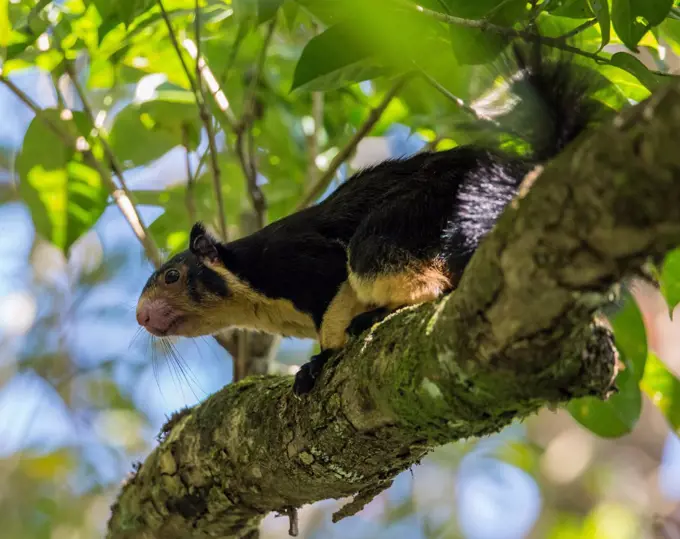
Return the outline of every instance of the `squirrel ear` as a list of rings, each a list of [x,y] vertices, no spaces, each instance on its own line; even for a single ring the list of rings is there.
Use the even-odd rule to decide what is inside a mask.
[[[190,235],[190,243],[189,247],[191,252],[196,256],[200,258],[207,259],[212,262],[218,261],[219,257],[217,248],[218,242],[210,233],[206,231],[205,226],[200,222],[193,225]]]

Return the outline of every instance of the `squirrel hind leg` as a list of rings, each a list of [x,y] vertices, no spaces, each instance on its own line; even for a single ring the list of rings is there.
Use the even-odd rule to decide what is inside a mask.
[[[357,337],[372,327],[372,326],[381,321],[393,311],[385,307],[381,307],[376,309],[362,313],[354,317],[347,328],[347,335],[351,338]]]

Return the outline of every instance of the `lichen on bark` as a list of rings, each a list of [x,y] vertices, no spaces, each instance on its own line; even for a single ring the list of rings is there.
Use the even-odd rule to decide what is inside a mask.
[[[607,299],[610,289],[649,257],[659,257],[680,242],[680,157],[675,139],[680,125],[680,85],[669,86],[567,150],[547,167],[525,196],[512,203],[473,258],[455,292],[436,302],[400,311],[351,344],[327,366],[316,390],[300,400],[291,394],[291,377],[257,376],[226,387],[180,417],[122,491],[114,507],[107,536],[112,539],[146,537],[254,537],[262,517],[272,511],[282,512],[317,500],[355,495],[355,501],[337,514],[339,518],[353,513],[437,445],[498,431],[513,420],[521,419],[547,404],[553,405],[584,395],[606,395],[613,379],[616,354],[608,331],[592,321],[596,311]]]

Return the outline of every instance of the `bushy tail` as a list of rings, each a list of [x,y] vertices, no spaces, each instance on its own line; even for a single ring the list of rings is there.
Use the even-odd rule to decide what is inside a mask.
[[[580,135],[593,122],[602,118],[608,107],[591,96],[602,84],[602,78],[590,69],[576,63],[564,53],[557,53],[535,44],[513,46],[513,54],[507,59],[509,74],[501,85],[473,103],[473,108],[479,113],[481,118],[489,120],[497,133],[513,136],[521,141],[528,158],[533,161],[545,161],[555,156],[569,143]]]
[[[502,83],[471,104],[480,119],[474,124],[481,127],[481,133],[468,132],[478,141],[472,147],[478,160],[476,167],[465,174],[457,187],[457,203],[444,234],[446,259],[452,274],[460,275],[485,235],[490,232],[507,204],[514,198],[523,179],[535,164],[550,160],[609,110],[607,106],[594,99],[593,94],[601,84],[597,74],[575,63],[564,55],[558,56],[535,45],[522,45],[515,48]],[[480,147],[496,151],[478,153]],[[505,157],[497,155],[499,148]]]

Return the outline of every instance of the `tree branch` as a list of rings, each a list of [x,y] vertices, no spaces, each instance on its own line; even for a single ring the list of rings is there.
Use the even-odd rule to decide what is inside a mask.
[[[189,138],[188,129],[184,124],[182,127],[182,135],[185,158],[185,167],[187,178],[187,182],[185,198],[187,211],[189,219],[192,224],[196,219],[196,206],[194,194],[194,189],[195,179],[198,177],[199,167],[196,168],[196,176],[192,173],[191,160],[191,153],[189,147]]]
[[[311,184],[317,181],[318,174],[319,170],[316,164],[316,159],[319,153],[319,137],[323,127],[324,117],[324,94],[319,91],[311,92],[312,105],[311,116],[313,123],[313,129],[310,134],[306,134],[308,160],[307,175],[307,183]]]
[[[473,28],[498,34],[510,38],[519,38],[528,42],[538,42],[548,46],[566,51],[595,60],[602,63],[609,63],[609,59],[603,56],[585,51],[566,43],[563,37],[551,37],[539,35],[525,30],[520,30],[510,27],[499,26],[484,19],[467,19],[450,15],[429,9],[419,5],[412,3],[407,0],[396,0],[397,5],[407,10],[421,13],[429,17],[446,23],[469,28]]]
[[[586,21],[576,27],[570,31],[565,33],[557,38],[558,40],[566,41],[598,23],[598,20],[595,18]]]
[[[354,513],[389,484],[398,473],[418,462],[433,447],[460,439],[491,434],[516,419],[523,419],[543,406],[586,395],[606,395],[611,386],[616,356],[609,332],[591,321],[597,308],[607,302],[610,288],[650,257],[659,257],[680,243],[680,153],[676,151],[675,135],[680,124],[680,84],[674,83],[567,149],[539,175],[533,174],[517,200],[512,203],[474,255],[456,291],[436,302],[401,310],[373,329],[369,335],[351,342],[341,354],[329,362],[313,393],[301,399],[292,396],[290,377],[259,377],[226,387],[200,405],[179,415],[165,431],[166,437],[126,485],[113,509],[108,535],[110,539],[141,537],[252,537],[264,515],[326,498],[357,494],[354,501],[335,515],[336,519]]]
[[[377,107],[371,109],[367,118],[344,147],[339,152],[333,159],[326,170],[303,197],[296,210],[302,209],[313,203],[323,194],[330,184],[335,174],[341,165],[349,158],[360,142],[371,130],[376,124],[391,101],[401,89],[406,82],[412,75],[409,73],[398,78],[393,86],[385,95]]]

